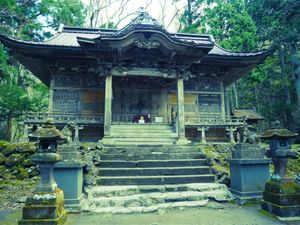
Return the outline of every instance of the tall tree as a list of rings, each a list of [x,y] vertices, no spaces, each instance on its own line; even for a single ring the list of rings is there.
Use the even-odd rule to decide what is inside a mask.
[[[85,20],[85,8],[80,0],[2,0],[0,3],[0,33],[22,39],[41,40],[48,37],[58,28],[61,23],[73,26],[82,26]],[[46,86],[44,85],[12,57],[8,55],[4,47],[0,43],[0,80],[1,90],[0,97],[0,121],[7,121],[7,138],[10,139],[12,122],[14,118],[18,118],[24,112],[30,110],[37,111],[44,110],[48,100],[48,91]]]

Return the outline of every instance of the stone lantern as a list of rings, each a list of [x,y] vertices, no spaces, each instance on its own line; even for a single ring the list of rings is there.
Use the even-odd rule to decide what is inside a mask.
[[[287,174],[287,164],[289,158],[297,159],[296,152],[292,151],[290,147],[290,139],[296,137],[297,134],[290,131],[286,129],[280,127],[280,123],[277,121],[271,129],[264,132],[261,138],[269,141],[270,150],[268,150],[267,155],[272,159],[274,166],[274,173],[271,177],[271,180],[266,183],[264,192],[263,193],[263,199],[261,205],[263,209],[277,215],[279,219],[284,220],[300,220],[300,185],[295,182],[293,178],[289,177]]]
[[[25,206],[23,208],[23,214],[22,218],[19,222],[19,225],[32,224],[37,224],[54,225],[63,224],[66,220],[66,212],[64,208],[64,194],[62,190],[58,188],[53,176],[53,172],[54,164],[61,161],[61,155],[56,153],[57,147],[59,141],[64,141],[65,139],[64,135],[54,127],[52,119],[48,119],[43,127],[31,135],[38,140],[39,147],[37,153],[32,156],[32,161],[38,164],[41,178],[39,184],[31,197],[27,198]]]

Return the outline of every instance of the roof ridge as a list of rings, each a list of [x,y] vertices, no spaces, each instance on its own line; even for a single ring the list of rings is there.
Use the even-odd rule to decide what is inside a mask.
[[[80,27],[64,26],[62,30],[62,32],[67,33],[98,33],[107,31],[110,32],[116,32],[117,30],[118,29],[106,28],[94,28]]]

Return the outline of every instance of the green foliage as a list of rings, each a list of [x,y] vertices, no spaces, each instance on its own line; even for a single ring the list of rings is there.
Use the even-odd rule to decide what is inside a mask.
[[[217,43],[227,49],[235,51],[252,51],[267,48],[274,50],[273,56],[268,58],[265,62],[247,76],[236,82],[239,107],[255,107],[259,113],[263,115],[268,123],[272,120],[278,119],[282,121],[284,125],[290,129],[297,130],[297,119],[294,119],[297,108],[297,97],[300,98],[300,66],[299,68],[300,57],[296,53],[299,46],[300,20],[300,1],[294,0],[201,0],[195,1],[187,0],[185,10],[181,18],[182,32],[199,33],[208,33],[213,35]],[[235,101],[230,106],[235,107]],[[232,90],[231,95],[236,94]],[[293,53],[289,50],[293,48]],[[298,104],[300,107],[300,100]]]
[[[212,34],[218,43],[225,48],[237,51],[249,51],[257,48],[257,42],[256,27],[254,22],[246,10],[245,5],[243,0],[229,0],[225,1],[217,0],[203,0],[199,1],[191,1],[191,8],[187,7],[181,19],[184,25],[183,32],[194,33],[207,33]]]
[[[20,87],[16,85],[2,83],[4,84],[0,84],[0,118],[5,120],[13,118],[17,118],[21,116],[25,111],[29,111],[31,106],[29,97],[26,94],[25,90]]]
[[[58,28],[59,25],[62,24],[69,26],[82,26],[85,20],[85,8],[83,4],[80,0],[42,0],[40,4],[40,10],[41,14],[45,16],[47,18],[48,26]]]
[[[84,22],[86,10],[81,0],[2,0],[0,3],[0,34],[12,36],[17,38],[26,39],[42,40],[48,37],[62,24],[69,26],[82,26]],[[37,79],[32,76],[30,72],[26,70],[11,56],[9,56],[5,48],[0,43],[0,121],[7,120],[7,138],[10,139],[8,133],[11,133],[12,122],[14,118],[20,118],[25,111],[45,111],[48,106],[48,88]]]

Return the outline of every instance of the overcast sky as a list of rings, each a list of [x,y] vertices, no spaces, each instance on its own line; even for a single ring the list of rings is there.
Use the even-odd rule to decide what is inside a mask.
[[[176,7],[182,12],[183,12],[183,8],[185,1],[182,0],[177,2],[175,6],[172,0],[137,0],[129,0],[129,2],[126,6],[124,14],[130,14],[137,11],[141,7],[145,7],[147,3],[151,2],[147,10],[150,15],[156,19],[160,21],[164,20],[164,25],[169,31],[173,32],[177,31],[179,24],[178,19],[174,19],[171,23],[171,21],[174,16],[176,11]],[[114,2],[117,1],[117,3],[111,5],[110,8],[109,12],[113,13],[118,11],[120,7],[120,1],[115,0],[111,0]],[[130,20],[135,17],[133,15],[125,19],[119,24],[118,28],[121,28],[130,22]],[[85,3],[84,4],[88,5],[90,1],[91,0],[81,0]],[[164,14],[166,18],[162,19],[162,17]],[[112,21],[115,22],[117,21]]]

